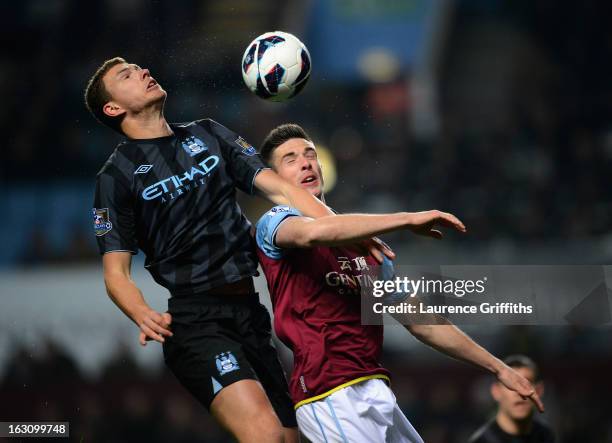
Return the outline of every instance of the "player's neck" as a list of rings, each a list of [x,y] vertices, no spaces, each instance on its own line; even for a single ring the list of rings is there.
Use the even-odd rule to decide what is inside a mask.
[[[512,435],[525,435],[530,433],[533,425],[531,415],[525,419],[520,421],[514,420],[509,417],[503,413],[499,412],[496,416],[496,421],[499,427],[506,433]]]
[[[127,115],[122,122],[122,129],[128,138],[133,139],[150,139],[168,136],[174,134],[163,114],[163,108],[154,108],[149,110],[144,110],[137,114]]]

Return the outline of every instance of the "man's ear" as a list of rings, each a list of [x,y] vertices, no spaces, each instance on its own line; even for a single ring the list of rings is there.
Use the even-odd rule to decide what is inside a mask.
[[[125,113],[125,109],[124,109],[114,102],[112,101],[111,101],[106,103],[103,107],[103,111],[107,116],[112,117],[116,117],[121,115]]]
[[[490,392],[492,396],[495,401],[499,402],[500,394],[500,387],[498,383],[499,382],[494,382],[491,384],[490,391]]]

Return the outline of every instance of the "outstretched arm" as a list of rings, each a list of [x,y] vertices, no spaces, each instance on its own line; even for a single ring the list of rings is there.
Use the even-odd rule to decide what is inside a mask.
[[[544,407],[535,388],[526,378],[494,356],[454,325],[447,319],[441,315],[425,313],[413,314],[391,314],[399,322],[414,336],[420,341],[449,356],[465,362],[470,363],[495,374],[498,380],[508,388],[516,392],[524,398],[529,398],[536,406],[540,412],[544,412]],[[385,280],[393,279],[395,274],[392,263],[388,261],[382,264],[381,277]],[[397,297],[391,297],[397,300],[401,299],[413,305],[418,304],[418,298],[407,297],[399,293]]]
[[[103,254],[104,281],[108,295],[119,308],[135,323],[139,326],[140,330],[139,340],[142,346],[146,345],[146,341],[152,339],[164,343],[164,336],[173,336],[170,330],[171,316],[167,313],[159,313],[152,309],[146,302],[141,291],[136,286],[130,275],[131,261],[131,253],[118,251]]]
[[[442,238],[442,234],[439,230],[434,229],[437,225],[449,227],[465,232],[465,225],[453,215],[436,210],[416,213],[402,212],[398,213],[377,215],[361,214],[351,214],[331,216],[314,219],[303,217],[290,217],[281,224],[277,231],[275,239],[277,246],[286,248],[297,247],[307,248],[319,245],[336,246],[351,243],[389,232],[404,229],[410,230],[416,233],[437,238]]]
[[[544,412],[544,406],[534,387],[527,379],[495,357],[455,326],[439,315],[430,323],[439,323],[427,325],[405,325],[406,329],[420,341],[449,356],[480,367],[494,374],[500,382],[510,389],[516,392],[524,398],[529,398],[536,406],[540,412]]]
[[[285,205],[293,207],[299,210],[302,214],[316,219],[321,217],[330,216],[335,216],[331,209],[304,189],[291,184],[279,176],[273,170],[262,170],[255,178],[254,184],[259,194],[278,205]],[[384,256],[392,259],[396,256],[387,245],[375,238],[366,237],[362,239],[361,244],[356,246],[371,254],[381,264]]]

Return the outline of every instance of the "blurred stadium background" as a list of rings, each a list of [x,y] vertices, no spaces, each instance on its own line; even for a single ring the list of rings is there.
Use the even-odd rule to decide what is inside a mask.
[[[404,264],[610,264],[612,255],[612,36],[610,3],[539,0],[440,0],[180,1],[110,0],[87,2],[72,0],[30,0],[0,5],[2,51],[0,65],[2,147],[0,208],[0,420],[70,420],[72,440],[95,442],[226,442],[228,438],[164,368],[159,345],[137,346],[137,331],[105,295],[90,213],[95,175],[119,139],[94,121],[85,110],[81,95],[87,79],[102,61],[118,54],[149,69],[170,94],[165,112],[172,122],[211,117],[236,131],[257,146],[273,126],[290,120],[302,124],[326,153],[325,171],[336,178],[327,201],[339,211],[374,212],[439,208],[459,215],[469,228],[469,236],[449,235],[445,242],[433,242],[402,234],[387,238]],[[563,442],[611,442],[612,338],[610,326],[474,327],[463,328],[498,356],[522,351],[540,363],[546,382],[547,419]],[[461,442],[494,412],[487,374],[434,353],[397,326],[388,328],[384,361],[394,372],[394,388],[401,406],[428,443]],[[244,89],[239,69],[241,55],[250,39],[274,28],[294,33],[307,44],[313,59],[313,73],[305,92],[287,104],[266,104]],[[153,306],[164,310],[167,293],[151,281],[138,257],[134,266],[135,277]],[[263,201],[243,198],[242,205],[253,221],[269,206]],[[269,304],[264,281],[259,281],[263,303]]]

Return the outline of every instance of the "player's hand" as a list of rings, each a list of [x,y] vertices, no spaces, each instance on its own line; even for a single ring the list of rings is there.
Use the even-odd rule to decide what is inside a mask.
[[[359,242],[352,247],[362,254],[367,255],[371,255],[379,264],[383,264],[383,256],[385,256],[392,260],[395,258],[395,254],[388,245],[378,238],[374,236],[373,238]]]
[[[136,321],[140,328],[139,341],[142,346],[146,346],[147,341],[154,340],[160,343],[164,343],[165,339],[164,337],[171,337],[173,334],[170,329],[172,319],[170,313],[160,313],[147,307],[140,315]]]
[[[540,412],[544,412],[544,406],[532,383],[516,371],[508,366],[506,366],[500,370],[497,376],[500,383],[501,383],[509,389],[518,393],[522,398],[531,400]]]
[[[459,219],[452,214],[436,210],[432,210],[428,211],[418,212],[411,214],[411,222],[408,228],[415,233],[420,235],[432,237],[438,239],[444,238],[441,231],[434,228],[438,226],[452,228],[462,232],[466,232],[466,227]]]

